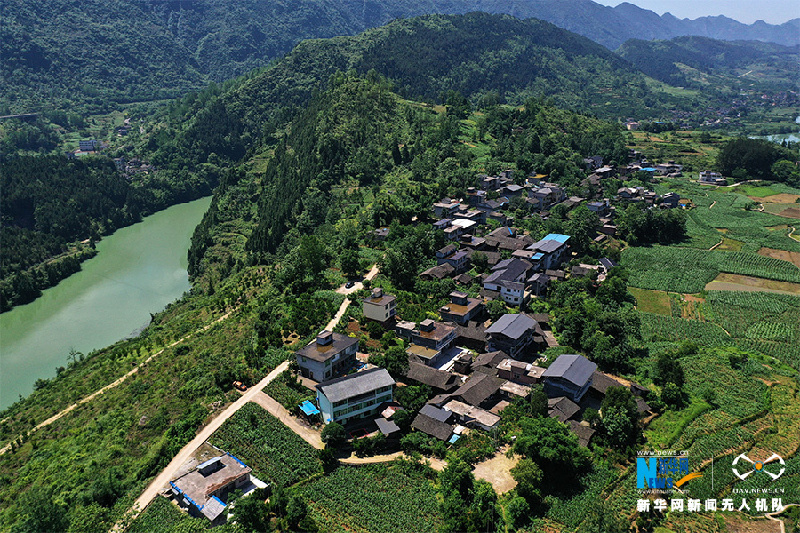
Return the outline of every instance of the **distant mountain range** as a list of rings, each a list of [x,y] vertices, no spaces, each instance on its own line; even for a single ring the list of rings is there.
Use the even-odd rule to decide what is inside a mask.
[[[748,25],[723,16],[703,17],[695,20],[679,19],[668,13],[662,16],[629,3],[608,7],[589,0],[198,0],[189,2],[141,0],[135,3],[156,16],[194,56],[203,70],[220,79],[233,73],[220,61],[218,49],[231,51],[224,64],[236,66],[256,58],[272,58],[286,52],[300,39],[355,34],[367,29],[383,25],[391,20],[429,14],[462,14],[475,11],[511,15],[517,18],[538,18],[589,38],[613,50],[629,39],[668,39],[679,36],[694,35],[723,40],[756,40],[788,45],[800,44],[800,18],[780,25],[770,25],[761,21]]]
[[[690,86],[697,83],[698,79],[693,79],[692,72],[696,71],[703,74],[699,77],[704,79],[706,74],[731,76],[770,83],[772,88],[778,90],[796,89],[800,80],[800,46],[789,47],[773,43],[750,41],[722,41],[704,37],[684,36],[665,41],[660,40],[648,41],[631,39],[617,49],[617,53],[647,75],[672,86]]]
[[[260,67],[284,55],[303,39],[353,35],[397,19],[427,14],[460,14],[475,11],[512,15],[517,18],[538,18],[589,38],[613,51],[628,39],[668,39],[685,34],[728,40],[757,40],[789,45],[800,44],[800,18],[778,26],[759,22],[749,26],[725,17],[705,17],[694,20],[680,20],[668,14],[662,16],[627,3],[612,8],[587,0],[137,0],[3,0],[3,22],[0,26],[0,111],[23,111],[83,104],[90,111],[106,107],[110,103],[173,97],[211,81],[222,81]]]

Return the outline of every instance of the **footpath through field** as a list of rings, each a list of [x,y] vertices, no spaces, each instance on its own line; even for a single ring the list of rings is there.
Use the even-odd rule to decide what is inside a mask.
[[[198,433],[196,437],[185,446],[181,450],[172,460],[169,464],[148,486],[138,499],[134,503],[131,509],[122,520],[111,529],[111,533],[118,533],[124,531],[126,524],[135,519],[152,501],[175,475],[182,465],[190,459],[197,448],[201,445],[229,418],[247,403],[255,399],[264,387],[288,368],[290,362],[286,361],[279,365],[257,384],[252,387],[223,411]]]
[[[120,385],[127,379],[138,372],[142,367],[150,362],[156,357],[160,355],[167,349],[175,346],[191,337],[196,333],[204,332],[214,325],[228,318],[233,311],[228,312],[209,324],[173,342],[164,348],[153,354],[140,364],[116,380],[80,400],[40,423],[30,430],[30,434],[49,425],[58,420],[79,406],[88,402],[100,395]],[[10,450],[12,442],[10,442],[0,449],[0,456]]]

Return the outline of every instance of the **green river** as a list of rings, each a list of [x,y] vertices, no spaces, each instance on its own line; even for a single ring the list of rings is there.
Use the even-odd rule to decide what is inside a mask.
[[[42,296],[33,302],[0,315],[0,409],[4,409],[20,397],[31,393],[35,380],[54,376],[56,367],[66,366],[70,350],[86,353],[112,344],[137,332],[150,321],[150,313],[158,312],[190,288],[187,271],[187,253],[192,233],[211,203],[211,196],[188,203],[176,205],[146,218],[138,224],[120,229],[97,244],[98,254],[82,264],[82,270],[43,292]]]

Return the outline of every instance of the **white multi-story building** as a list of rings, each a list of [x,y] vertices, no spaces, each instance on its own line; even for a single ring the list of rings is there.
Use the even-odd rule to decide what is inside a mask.
[[[325,425],[331,422],[344,423],[354,419],[374,417],[378,412],[381,403],[393,401],[393,387],[395,383],[386,369],[374,368],[329,381],[317,385],[317,404],[322,414]]]

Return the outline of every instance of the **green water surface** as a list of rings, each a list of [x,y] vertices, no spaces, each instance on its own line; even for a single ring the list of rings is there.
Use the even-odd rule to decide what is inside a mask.
[[[146,218],[142,222],[117,231],[97,244],[98,254],[82,264],[82,270],[43,292],[42,296],[33,302],[0,315],[0,409],[4,409],[20,397],[31,393],[35,380],[54,376],[56,367],[65,366],[71,349],[85,353],[111,344],[131,335],[149,322],[151,313],[158,312],[190,288],[187,271],[187,253],[192,233],[210,204],[212,198],[208,197],[188,203],[174,206]]]

